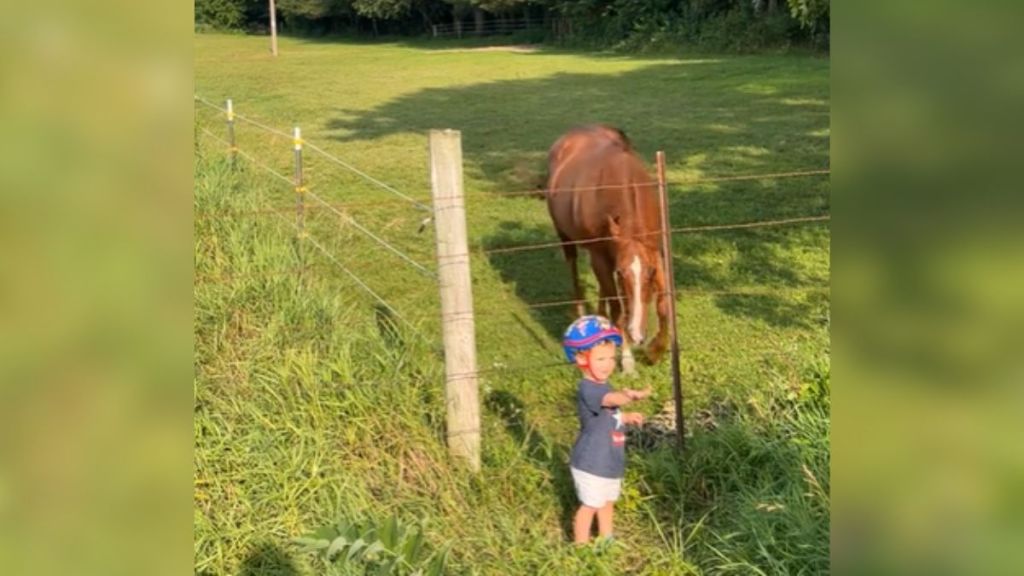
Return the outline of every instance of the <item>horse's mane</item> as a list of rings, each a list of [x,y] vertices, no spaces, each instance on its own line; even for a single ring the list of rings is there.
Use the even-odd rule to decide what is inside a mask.
[[[631,141],[627,134],[620,128],[607,124],[597,124],[586,126],[580,129],[584,131],[597,132],[609,137],[626,152],[633,152],[633,146]]]

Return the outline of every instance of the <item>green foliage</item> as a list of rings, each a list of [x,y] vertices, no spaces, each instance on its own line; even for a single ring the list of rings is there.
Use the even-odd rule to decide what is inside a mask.
[[[393,516],[380,522],[351,522],[344,520],[323,527],[295,541],[307,550],[315,552],[325,563],[346,568],[357,568],[358,573],[379,575],[412,576],[441,576],[444,572],[448,554],[446,550],[430,553],[426,550],[422,530],[401,523]]]
[[[740,10],[732,10],[708,20],[700,27],[695,44],[715,51],[753,52],[772,47],[787,46],[795,34],[796,24],[783,14],[760,17],[754,17],[748,12]]]
[[[360,15],[367,17],[385,20],[390,19],[396,19],[407,14],[411,8],[412,0],[353,0],[353,6]]]
[[[788,0],[791,16],[800,23],[801,27],[811,32],[812,38],[817,46],[827,49],[829,45],[830,25],[830,0]]]
[[[309,20],[325,19],[350,13],[350,0],[277,0],[276,5],[279,12],[286,18],[298,18]]]
[[[808,44],[827,49],[829,38],[829,0],[789,0],[788,5],[769,10],[766,3],[747,0],[549,0],[539,3],[528,0],[277,0],[283,30],[303,34],[321,34],[358,27],[361,18],[371,20],[374,33],[380,30],[405,34],[428,33],[431,24],[451,22],[453,18],[462,20],[467,31],[474,29],[474,10],[481,10],[486,23],[499,19],[561,19],[567,24],[556,33],[551,26],[537,26],[511,40],[536,42],[547,40],[575,46],[610,47],[625,51],[663,51],[689,47],[715,51],[748,52]],[[266,7],[258,0],[196,0],[196,29],[266,28]]]
[[[688,2],[675,2],[671,0],[613,0],[609,3],[602,3],[595,0],[579,0],[575,2],[562,2],[559,9],[576,23],[583,23],[575,41],[593,45],[610,45],[626,51],[670,51],[684,47],[723,52],[752,52],[774,48],[783,48],[807,42],[810,32],[801,29],[799,22],[782,10],[771,12],[756,9],[751,2],[736,0],[692,0]]]
[[[813,30],[828,30],[830,15],[830,0],[788,0],[790,11],[793,17],[798,20],[803,27]]]
[[[755,574],[821,574],[829,571],[830,418],[828,397],[810,394],[797,398],[790,395],[784,387],[763,392],[744,405],[722,405],[717,408],[718,415],[713,428],[698,428],[687,441],[685,461],[681,467],[672,448],[666,447],[630,460],[631,475],[646,482],[650,496],[643,506],[647,515],[664,523],[673,516],[673,510],[685,511],[690,525],[678,538],[687,557],[700,559],[700,568],[709,573],[737,572]],[[825,359],[812,359],[807,372],[814,373]],[[820,390],[820,380],[806,388]],[[673,494],[682,494],[682,501],[667,497]]]
[[[555,250],[472,257],[482,407],[482,471],[471,475],[446,455],[444,366],[433,343],[394,323],[331,261],[294,239],[295,194],[291,186],[241,158],[234,169],[226,162],[224,146],[200,131],[195,171],[194,557],[196,574],[361,574],[378,569],[378,559],[361,558],[393,516],[416,528],[424,551],[448,550],[445,572],[456,574],[819,574],[828,568],[829,227],[819,224],[680,235],[674,238],[686,415],[691,436],[682,456],[669,446],[630,451],[624,497],[616,515],[616,533],[625,546],[575,548],[569,543],[575,498],[566,460],[576,431],[572,394],[575,375],[568,366],[521,371],[502,368],[555,361],[569,311],[526,304],[564,300],[570,292],[564,262]],[[597,119],[624,126],[646,159],[664,148],[670,182],[710,176],[791,171],[828,165],[828,59],[796,55],[654,59],[558,52],[438,51],[435,44],[319,42],[282,38],[283,59],[271,60],[263,37],[197,35],[195,91],[216,103],[232,97],[238,112],[282,130],[298,122],[308,140],[417,199],[429,198],[423,134],[439,126],[461,129],[470,246],[482,248],[551,241],[553,234],[543,201],[496,193],[531,189],[548,147],[567,125]],[[818,177],[672,185],[670,192],[672,227],[755,221],[828,212],[829,180]],[[308,232],[416,324],[428,339],[439,340],[437,287],[326,210],[309,210]],[[309,190],[348,208],[351,217],[430,266],[433,262],[432,231],[416,232],[424,215],[408,203],[311,153],[303,159]],[[239,148],[285,175],[291,174],[291,141],[238,122]],[[335,562],[301,550],[294,540],[338,516],[359,527]],[[653,386],[656,398],[635,407],[651,416],[672,396],[666,363],[643,367],[629,387]],[[223,137],[224,115],[199,106],[196,123]],[[347,562],[357,539],[364,542]]]
[[[195,0],[194,9],[195,26],[197,30],[221,30],[225,31],[242,29],[246,23],[245,14],[245,0]]]

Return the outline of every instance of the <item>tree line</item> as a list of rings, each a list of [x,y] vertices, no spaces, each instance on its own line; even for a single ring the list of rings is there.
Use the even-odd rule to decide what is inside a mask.
[[[829,47],[829,0],[275,0],[279,30],[295,35],[384,35],[415,36],[454,35],[462,37],[488,34],[497,31],[512,32],[523,40],[618,48],[636,51],[687,46],[712,50],[746,51],[803,46],[826,51]],[[269,32],[269,0],[195,0],[195,25],[197,30],[243,31],[251,33]]]

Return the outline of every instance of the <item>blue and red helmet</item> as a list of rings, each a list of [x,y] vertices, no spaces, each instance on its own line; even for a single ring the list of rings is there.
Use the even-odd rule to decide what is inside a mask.
[[[575,357],[578,352],[587,350],[606,340],[614,342],[617,346],[621,346],[623,341],[620,331],[606,318],[598,315],[588,315],[579,318],[568,327],[563,336],[563,347],[567,360],[571,363],[575,362]]]

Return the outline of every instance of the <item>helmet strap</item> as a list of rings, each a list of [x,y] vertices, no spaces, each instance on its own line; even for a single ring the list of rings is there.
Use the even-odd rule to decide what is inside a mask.
[[[589,356],[591,349],[580,351],[576,353],[576,366],[583,372],[584,376],[593,381],[597,381],[590,368]]]

